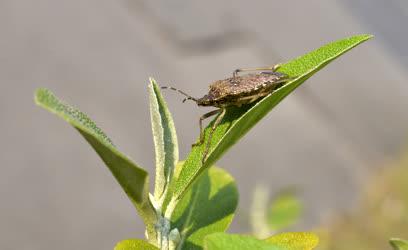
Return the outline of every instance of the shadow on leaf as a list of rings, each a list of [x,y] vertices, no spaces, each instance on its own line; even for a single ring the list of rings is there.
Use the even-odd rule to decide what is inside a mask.
[[[184,241],[183,245],[183,249],[203,249],[202,245],[205,236],[212,233],[219,232],[224,232],[228,227],[233,217],[238,201],[238,192],[234,181],[230,175],[223,170],[215,167],[212,167],[201,175],[178,205],[172,218],[173,225],[179,229]]]

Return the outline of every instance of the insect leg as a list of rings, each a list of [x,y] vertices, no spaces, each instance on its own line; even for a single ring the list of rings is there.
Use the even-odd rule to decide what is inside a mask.
[[[170,89],[179,93],[187,97],[182,101],[183,103],[187,100],[194,100],[192,101],[197,102],[197,99],[193,97],[178,89],[170,86],[161,86],[161,89]]]
[[[217,114],[222,110],[218,109],[209,112],[201,116],[199,120],[200,136],[199,142],[193,144],[192,146],[196,146],[201,145],[204,141],[204,132],[202,127],[202,123],[205,119]]]
[[[234,71],[233,72],[233,77],[235,78],[239,72],[254,71],[260,71],[267,70],[273,72],[274,72],[282,65],[280,64],[275,64],[277,65],[266,67],[250,68],[243,68],[237,69]]]
[[[209,134],[209,136],[206,147],[205,148],[202,159],[202,164],[204,164],[205,160],[206,160],[209,149],[210,149],[212,137],[215,130],[218,126],[222,120],[226,112],[226,110],[225,108],[221,108],[221,109],[217,111],[220,111],[220,113],[218,117],[216,119],[213,125]]]

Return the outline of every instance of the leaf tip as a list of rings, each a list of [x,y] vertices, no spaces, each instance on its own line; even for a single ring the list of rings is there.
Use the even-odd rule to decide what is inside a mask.
[[[46,95],[48,95],[50,91],[48,89],[44,88],[37,88],[34,93],[34,100],[37,105],[39,105],[42,101]]]
[[[153,77],[149,77],[149,82],[151,85],[156,84],[158,83],[156,81]]]
[[[150,90],[151,88],[151,91],[156,92],[158,88],[159,88],[157,83],[155,79],[153,77],[149,77],[149,84],[148,86]]]
[[[39,88],[35,90],[34,99],[35,104],[46,109],[48,109],[48,105],[49,107],[51,103],[52,104],[56,102],[56,98],[52,92],[49,89],[45,88]]]
[[[363,35],[359,35],[365,39],[363,40],[368,40],[375,37],[373,36],[375,35],[369,34],[361,34]]]
[[[364,42],[373,38],[375,36],[371,34],[358,34],[360,35],[355,35],[348,38],[349,39],[354,40],[355,38],[358,42],[358,44]]]
[[[149,86],[150,92],[151,90],[153,94],[154,92],[154,95],[156,95],[160,92],[160,88],[156,81],[153,77],[149,77]]]

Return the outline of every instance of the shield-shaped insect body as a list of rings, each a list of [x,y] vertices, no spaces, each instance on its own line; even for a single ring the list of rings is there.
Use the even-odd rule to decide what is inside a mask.
[[[212,126],[202,158],[202,164],[206,159],[210,145],[213,133],[222,120],[226,112],[226,108],[233,106],[239,106],[252,103],[266,96],[274,91],[291,79],[285,74],[275,71],[280,65],[276,65],[272,67],[248,69],[239,69],[235,70],[232,77],[225,79],[216,81],[211,84],[209,88],[209,92],[201,98],[195,98],[176,88],[163,86],[162,89],[171,89],[177,91],[187,97],[182,101],[191,100],[196,102],[198,106],[211,106],[219,108],[209,112],[200,117],[199,121],[200,133],[200,140],[192,146],[200,145],[204,143],[204,135],[202,125],[203,120],[212,116],[218,114],[216,119]],[[238,76],[238,72],[242,72],[245,71],[265,71],[257,74],[249,74]]]

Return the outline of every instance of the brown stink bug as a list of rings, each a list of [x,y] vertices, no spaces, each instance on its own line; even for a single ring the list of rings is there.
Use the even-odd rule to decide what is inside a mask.
[[[206,159],[213,133],[222,120],[226,112],[226,108],[233,106],[239,106],[252,103],[268,95],[288,81],[292,79],[285,74],[276,72],[279,66],[279,64],[272,67],[268,67],[248,69],[238,69],[234,71],[232,77],[222,80],[215,81],[210,85],[208,94],[207,94],[200,98],[194,98],[182,91],[172,87],[166,86],[160,87],[163,89],[171,89],[182,94],[187,97],[182,101],[190,100],[194,101],[199,106],[211,106],[219,108],[209,112],[201,116],[199,120],[200,134],[200,138],[198,142],[192,145],[193,146],[204,144],[204,134],[202,126],[203,120],[217,114],[218,116],[213,124],[210,132],[208,141],[203,154],[202,162],[203,164]],[[238,76],[238,73],[246,71],[261,71],[261,73]]]

